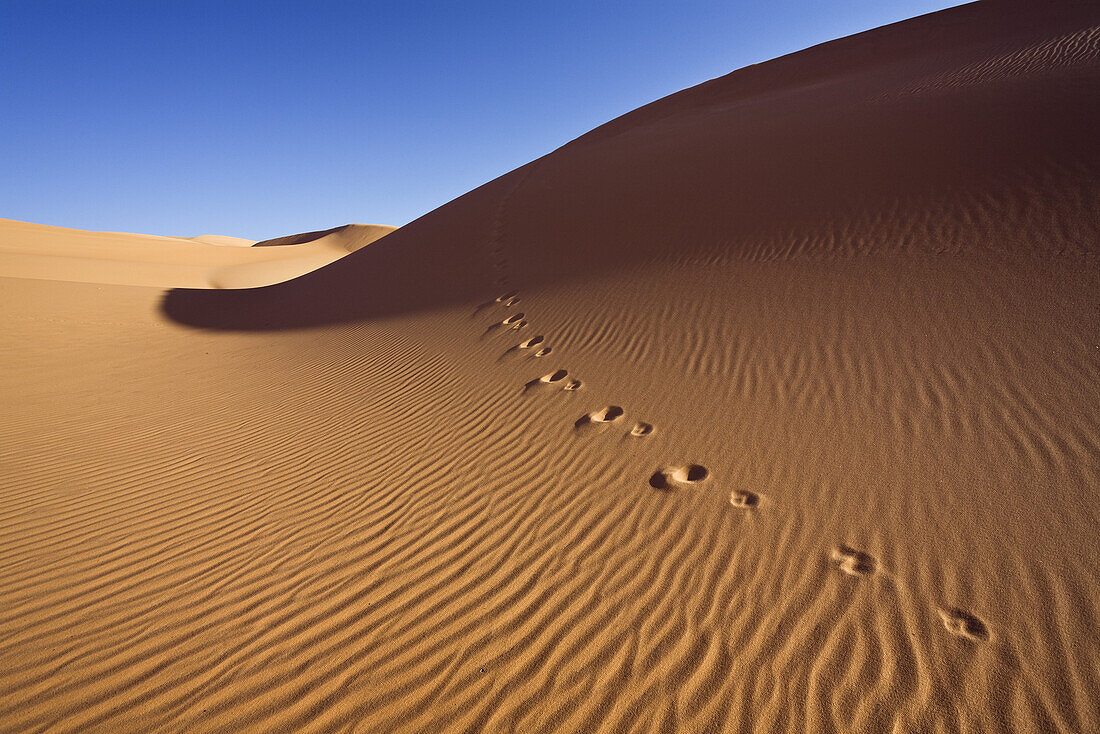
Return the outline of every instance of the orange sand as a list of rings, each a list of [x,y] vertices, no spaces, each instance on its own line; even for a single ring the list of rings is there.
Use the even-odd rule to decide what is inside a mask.
[[[58,247],[57,269],[11,265],[20,238],[3,235],[0,262],[3,278],[3,418],[0,422],[0,731],[630,732],[1100,732],[1100,134],[1100,11],[1095,3],[1002,1],[972,4],[854,36],[735,72],[636,110],[320,269],[276,286],[242,290],[199,290],[230,255],[285,249],[214,246],[176,255],[183,241],[85,242],[111,264],[82,284],[77,242],[58,231],[20,251],[26,260]],[[124,274],[151,257],[159,274],[142,283]],[[285,240],[299,249],[341,232]]]

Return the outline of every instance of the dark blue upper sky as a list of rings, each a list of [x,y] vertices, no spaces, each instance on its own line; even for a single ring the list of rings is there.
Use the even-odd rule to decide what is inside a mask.
[[[181,235],[224,234],[258,239],[357,221],[399,225],[642,104],[746,65],[958,3],[944,0],[742,0],[495,2],[318,2],[160,0],[0,0],[0,217],[81,228]]]

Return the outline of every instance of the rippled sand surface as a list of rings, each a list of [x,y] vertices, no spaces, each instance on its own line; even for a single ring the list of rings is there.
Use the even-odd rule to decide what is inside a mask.
[[[306,275],[263,288],[199,291],[194,283],[73,282],[67,276],[0,279],[0,447],[0,731],[722,732],[1100,732],[1100,137],[1100,14],[1093,3],[1004,1],[973,4],[871,31],[735,72],[642,107],[362,248],[347,244],[347,230],[287,238],[261,250],[306,247],[323,239],[348,254]]]

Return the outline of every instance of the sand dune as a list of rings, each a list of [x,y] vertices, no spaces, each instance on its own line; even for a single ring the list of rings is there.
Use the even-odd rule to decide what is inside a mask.
[[[257,243],[239,238],[209,235],[187,238],[108,232],[94,232],[0,219],[0,273],[13,277],[169,288],[178,287],[204,289],[262,287],[291,279],[324,266],[394,231],[391,226],[355,224],[305,236],[299,248],[254,249],[259,245],[294,243],[271,241]]]
[[[256,241],[236,237],[216,235],[201,235],[199,236],[178,238],[181,239],[187,239],[193,241],[222,246],[241,247],[250,247],[256,244]]]
[[[218,291],[67,283],[68,263],[54,279],[3,279],[3,469],[0,496],[0,729],[81,731],[1100,732],[1100,299],[1099,12],[1089,3],[982,2],[878,29],[735,72],[638,109],[322,268],[272,287]],[[342,228],[286,239],[287,251],[353,236]]]

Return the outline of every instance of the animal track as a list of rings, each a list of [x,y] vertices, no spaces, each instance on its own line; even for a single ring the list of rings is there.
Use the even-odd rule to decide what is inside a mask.
[[[524,391],[534,388],[542,386],[559,384],[568,374],[567,370],[561,369],[551,373],[547,374],[526,383],[524,387]],[[570,389],[567,382],[562,389]]]
[[[952,634],[974,642],[987,640],[991,637],[988,628],[979,618],[958,608],[939,609],[940,616],[945,628]]]
[[[959,608],[940,608],[938,612],[945,629],[951,634],[970,642],[986,642],[992,635],[983,620]],[[649,478],[648,483],[654,489],[668,491],[706,481],[711,474],[705,466],[698,464],[659,467]],[[877,573],[879,566],[878,561],[869,554],[846,545],[838,545],[831,550],[830,559],[837,569],[850,576],[861,577]],[[620,421],[626,413],[621,406],[609,405],[583,415],[575,421],[574,430],[596,428]],[[579,379],[568,379],[568,370],[559,369],[525,383],[523,390],[559,385],[563,390],[576,391],[583,385]],[[750,514],[767,499],[761,494],[747,490],[732,490],[727,499],[732,507]],[[544,345],[546,336],[539,334],[510,347],[502,358],[513,351],[534,350],[532,357],[541,358],[552,353],[552,348]],[[515,331],[529,325],[523,312],[518,312],[488,326],[486,333],[505,327]],[[499,296],[493,301],[480,305],[474,313],[475,317],[484,309],[500,304],[509,308],[519,303],[518,291],[510,291]],[[645,437],[654,433],[654,425],[643,421],[635,421],[625,437]]]
[[[690,464],[673,469],[671,475],[673,480],[680,483],[695,483],[705,480],[709,475],[708,470],[701,465],[695,464]]]
[[[658,489],[669,489],[675,484],[694,484],[705,480],[709,475],[708,470],[700,464],[691,464],[675,467],[658,469],[650,478],[649,485]]]
[[[663,470],[658,470],[649,478],[649,485],[657,489],[665,490],[670,488],[669,480],[666,474]]]
[[[507,327],[514,330],[523,328],[528,324],[524,318],[525,314],[522,312],[511,315],[501,321],[489,325],[486,330],[486,334],[500,328]]]
[[[472,314],[472,318],[476,317],[483,311],[498,305],[502,305],[505,307],[511,307],[520,301],[516,296],[519,291],[511,291],[492,300],[483,303],[478,306]]]
[[[619,406],[611,405],[584,415],[575,422],[575,427],[579,429],[591,424],[600,424],[613,422],[621,418],[624,414],[623,408]]]
[[[877,562],[871,555],[843,545],[832,549],[831,558],[844,573],[855,576],[863,576],[873,573],[877,567]]]
[[[616,420],[624,415],[624,410],[619,406],[612,405],[590,414],[593,420],[599,422],[610,422]]]
[[[730,494],[729,503],[735,507],[741,509],[751,509],[759,506],[762,498],[759,494],[745,490],[735,490]]]

